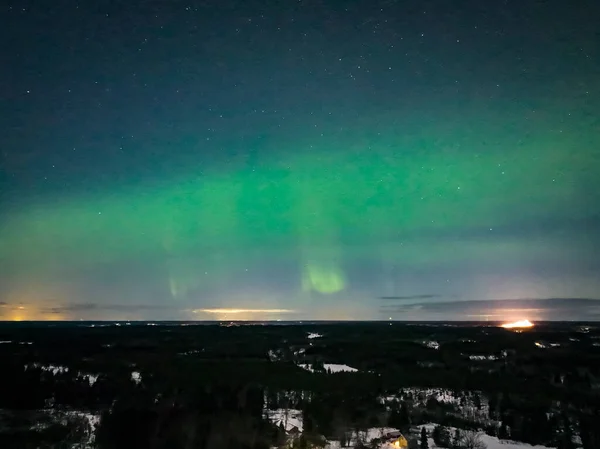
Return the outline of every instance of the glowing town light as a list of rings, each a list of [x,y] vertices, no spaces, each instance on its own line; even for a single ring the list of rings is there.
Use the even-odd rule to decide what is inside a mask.
[[[505,328],[506,329],[513,329],[530,328],[534,326],[535,325],[528,320],[521,320],[515,322],[502,324],[501,327]]]
[[[214,309],[201,309],[193,310],[194,313],[224,314],[232,314],[255,313],[266,313],[270,314],[289,313],[293,313],[293,310],[285,309],[245,309],[223,308],[216,308]]]

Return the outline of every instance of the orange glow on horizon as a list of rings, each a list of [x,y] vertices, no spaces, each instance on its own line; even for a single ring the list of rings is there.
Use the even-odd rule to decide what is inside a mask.
[[[246,309],[224,308],[218,308],[216,309],[200,309],[194,310],[194,313],[224,314],[232,314],[255,313],[272,313],[276,314],[281,313],[292,313],[294,310],[282,309]]]
[[[294,313],[294,310],[284,309],[261,309],[231,308],[211,308],[207,309],[201,309],[191,310],[195,314],[201,314],[212,315],[214,319],[221,321],[227,320],[244,321],[255,321],[270,320],[282,314]]]
[[[44,309],[41,309],[36,306],[29,306],[6,306],[0,313],[0,321],[24,322],[29,321],[60,321],[72,319],[72,318],[60,313],[51,313]]]
[[[506,329],[518,329],[535,327],[533,323],[526,319],[524,320],[520,320],[515,322],[502,324],[501,327],[502,327]]]

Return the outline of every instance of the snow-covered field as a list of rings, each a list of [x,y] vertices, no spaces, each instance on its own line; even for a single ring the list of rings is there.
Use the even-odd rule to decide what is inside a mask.
[[[377,427],[375,428],[370,428],[360,432],[358,436],[353,433],[348,433],[348,439],[344,447],[355,447],[359,442],[368,446],[370,445],[373,440],[382,438],[390,433],[400,432],[398,429],[389,427]],[[341,449],[341,445],[340,441],[334,440],[329,440],[326,445],[326,449]]]
[[[48,364],[50,365],[43,365],[39,363],[34,363],[30,365],[25,365],[25,370],[27,370],[31,368],[38,368],[42,370],[42,371],[51,372],[53,375],[65,373],[69,372],[69,368],[65,366]]]
[[[86,440],[79,443],[75,446],[78,448],[86,449],[94,447],[95,437],[97,428],[100,422],[100,415],[93,414],[77,411],[69,411],[65,414],[70,417],[75,417],[83,419],[87,422],[88,428],[86,434]]]
[[[54,364],[45,365],[38,363],[34,363],[29,365],[25,365],[24,370],[33,369],[40,369],[43,371],[51,373],[54,375],[67,373],[70,371],[69,367],[61,365],[52,365]],[[78,372],[76,377],[87,380],[90,386],[93,386],[97,380],[99,376],[98,374],[87,373],[83,372]]]
[[[440,345],[437,341],[424,341],[423,344],[425,346],[432,349],[439,349]]]
[[[480,361],[487,361],[485,360],[492,361],[497,360],[497,357],[493,355],[469,355],[469,359],[471,360]]]
[[[383,404],[387,404],[396,401],[400,401],[408,399],[424,404],[426,404],[428,399],[433,398],[440,402],[450,404],[459,404],[460,399],[454,391],[446,389],[410,387],[400,390],[398,394],[381,398],[380,399]]]
[[[480,433],[481,440],[487,447],[487,449],[556,449],[554,448],[549,448],[545,446],[538,445],[532,446],[526,443],[510,441],[508,440],[501,440],[496,437],[490,436],[484,433]],[[425,427],[430,436],[436,424],[426,424],[417,428]],[[431,437],[428,441],[430,449],[438,449]],[[456,429],[452,427],[448,427],[452,436]]]
[[[41,432],[56,424],[67,426],[78,429],[76,434],[81,436],[80,440],[72,445],[72,449],[92,449],[95,445],[95,438],[97,429],[100,422],[100,415],[78,410],[60,410],[48,408],[33,411],[29,411],[27,415],[20,414],[17,422],[18,430],[23,431],[28,429],[32,432]],[[0,410],[0,415],[5,416],[11,416],[12,411]],[[59,447],[66,447],[64,444]]]
[[[494,424],[489,417],[489,406],[487,397],[480,392],[474,391],[463,391],[457,392],[452,390],[440,388],[428,388],[413,387],[401,389],[397,394],[378,398],[379,400],[388,410],[393,408],[395,403],[405,401],[409,401],[421,407],[426,407],[429,400],[434,399],[438,402],[451,407],[454,411],[453,413],[471,421],[479,423],[483,427],[487,425]]]
[[[324,364],[324,368],[326,372],[336,373],[343,372],[358,372],[357,369],[344,364]],[[309,371],[314,372],[314,370],[312,366],[308,364],[299,364],[300,367]]]

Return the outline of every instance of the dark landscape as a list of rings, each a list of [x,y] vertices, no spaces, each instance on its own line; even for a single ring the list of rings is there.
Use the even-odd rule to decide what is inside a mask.
[[[520,442],[549,447],[594,449],[600,443],[600,328],[594,323],[538,323],[528,329],[505,329],[492,323],[413,323],[391,322],[315,322],[297,323],[243,322],[215,323],[121,322],[1,323],[0,328],[0,355],[3,362],[0,372],[0,448],[207,448],[334,447],[380,447],[390,429],[401,431],[411,447],[420,447],[420,430],[424,427],[432,447],[467,447],[456,441],[456,432],[475,432],[479,439],[485,435],[513,444]]]

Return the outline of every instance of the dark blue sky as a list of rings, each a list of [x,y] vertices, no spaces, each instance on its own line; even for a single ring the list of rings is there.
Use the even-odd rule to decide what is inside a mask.
[[[459,301],[537,298],[599,298],[600,238],[600,104],[599,3],[591,1],[424,2],[420,1],[225,1],[194,2],[8,2],[0,12],[0,37],[6,46],[1,56],[0,101],[0,319],[150,318],[370,318],[455,319],[465,316]],[[589,316],[590,302],[574,300],[570,318]],[[564,304],[560,315],[540,307],[535,318],[564,318]],[[403,297],[397,309],[382,304],[381,296]]]

